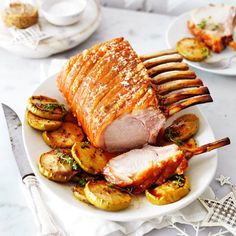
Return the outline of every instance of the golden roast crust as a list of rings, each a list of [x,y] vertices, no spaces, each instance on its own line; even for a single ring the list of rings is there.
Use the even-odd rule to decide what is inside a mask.
[[[103,135],[106,128],[116,119],[126,114],[143,110],[151,107],[158,108],[158,102],[146,69],[138,56],[127,41],[122,38],[118,38],[96,45],[78,55],[71,58],[63,68],[58,77],[58,87],[71,107],[74,115],[77,117],[89,139],[94,146],[99,147],[103,146]]]

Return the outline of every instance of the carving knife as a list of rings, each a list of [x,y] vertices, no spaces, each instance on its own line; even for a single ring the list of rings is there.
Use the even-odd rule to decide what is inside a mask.
[[[12,148],[15,158],[17,164],[24,184],[29,195],[29,199],[31,199],[32,208],[35,219],[38,229],[38,234],[41,236],[61,236],[67,235],[63,231],[55,222],[53,218],[50,214],[46,206],[41,197],[40,193],[39,184],[32,170],[25,151],[23,143],[21,122],[16,112],[6,105],[2,104],[3,109],[5,116],[8,128]]]

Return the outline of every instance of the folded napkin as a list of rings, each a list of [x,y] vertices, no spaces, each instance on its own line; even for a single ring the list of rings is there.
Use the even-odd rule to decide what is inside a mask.
[[[63,227],[65,231],[68,235],[73,236],[81,235],[92,236],[109,236],[107,235],[114,236],[128,235],[131,236],[141,236],[149,232],[154,229],[160,229],[174,224],[175,223],[190,224],[188,225],[197,226],[203,220],[207,213],[205,209],[199,201],[198,199],[188,206],[178,211],[168,215],[148,220],[142,221],[122,222],[118,222],[110,221],[99,218],[88,216],[82,215],[79,211],[74,208],[67,205],[60,200],[48,198],[48,194],[46,201],[53,214],[56,219]],[[41,64],[41,77],[42,81],[48,77],[58,72],[66,60],[60,59],[55,59],[57,60],[52,60],[50,64]],[[202,194],[201,198],[205,198],[214,199],[214,194],[210,187]],[[46,193],[42,195],[46,198]]]
[[[25,29],[17,29],[16,27],[12,27],[8,29],[8,30],[12,36],[12,43],[15,44],[21,44],[27,47],[31,48],[36,49],[36,48],[40,42],[40,41],[51,37],[52,36],[48,34],[44,34],[46,33],[42,31],[40,25],[37,23],[32,26]]]
[[[127,222],[118,222],[106,220],[100,218],[82,215],[79,211],[74,208],[67,205],[65,206],[63,202],[55,199],[50,199],[47,194],[46,201],[53,215],[60,224],[64,229],[67,234],[71,236],[78,236],[79,231],[79,235],[94,236],[121,236],[125,235],[132,236],[141,236],[149,232],[154,229],[160,229],[178,223],[191,225],[196,227],[205,217],[207,212],[198,199],[191,204],[184,208],[169,215],[156,218],[148,220],[144,220]],[[213,192],[210,187],[201,195],[201,198],[205,198],[214,199],[215,196]]]

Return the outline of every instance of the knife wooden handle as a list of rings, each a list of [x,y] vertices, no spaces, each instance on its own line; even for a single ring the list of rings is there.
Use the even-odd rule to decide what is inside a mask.
[[[39,235],[42,236],[64,236],[66,235],[62,230],[55,222],[49,212],[46,206],[41,197],[38,182],[35,176],[31,175],[27,175],[23,180],[24,185],[25,184],[27,190],[28,190],[32,205],[33,212],[39,231]]]

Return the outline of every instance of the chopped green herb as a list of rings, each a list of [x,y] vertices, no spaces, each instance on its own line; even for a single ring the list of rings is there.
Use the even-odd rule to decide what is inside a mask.
[[[168,140],[173,141],[174,139],[174,138],[179,136],[179,132],[175,129],[170,127],[168,128],[167,128],[165,132],[165,136]]]
[[[180,187],[184,186],[184,182],[185,180],[184,175],[174,175],[170,180],[174,182],[175,183]]]
[[[183,145],[183,141],[179,139],[180,140],[174,140],[174,143],[179,146]]]
[[[78,183],[81,187],[85,187],[85,186],[87,182],[84,178],[80,178],[78,179]]]
[[[168,127],[170,128],[167,128],[165,132],[165,136],[168,140],[173,142],[177,145],[179,146],[183,145],[183,141],[179,139],[175,139],[180,135],[178,131],[172,127]]]
[[[71,166],[72,168],[72,170],[78,170],[78,165],[74,160]]]
[[[200,29],[206,29],[204,28],[209,27],[207,28],[213,31],[217,30],[219,27],[219,25],[218,24],[214,24],[211,19],[212,19],[212,16],[208,16],[207,18],[200,20],[202,21],[198,24],[197,24]]]
[[[81,147],[82,149],[89,148],[90,143],[88,141],[84,141],[81,145]]]
[[[198,24],[197,24],[200,29],[205,29],[206,27],[207,22],[206,21],[205,19],[201,19],[203,20]]]
[[[75,171],[79,169],[79,167],[77,163],[70,155],[63,153],[62,154],[59,150],[57,153],[59,156],[59,160],[64,164],[69,164],[71,166],[72,170],[76,170]]]
[[[201,49],[201,52],[205,59],[206,58],[209,56],[209,52],[208,48],[204,47]]]
[[[127,187],[126,189],[128,193],[132,193],[134,191],[134,187]]]
[[[108,183],[107,186],[111,188],[114,188],[116,186],[114,184],[110,183]]]
[[[37,108],[38,107],[41,110],[45,111],[52,112],[57,108],[61,108],[63,113],[66,113],[67,112],[64,106],[64,104],[58,102],[54,103],[43,103],[39,102],[35,104]]]

